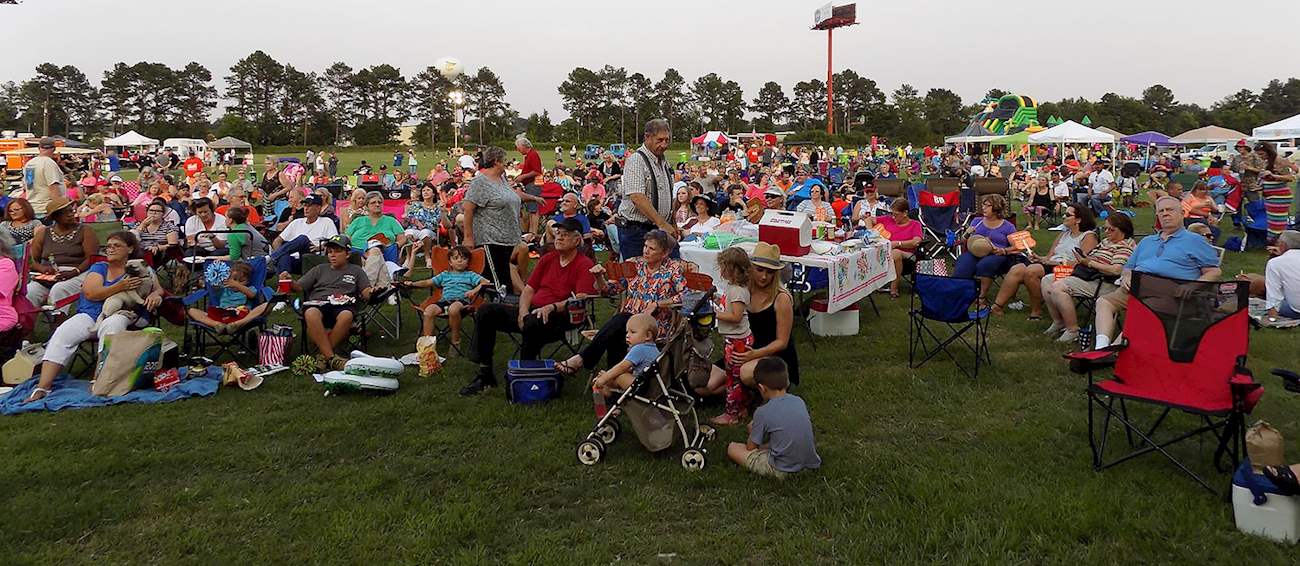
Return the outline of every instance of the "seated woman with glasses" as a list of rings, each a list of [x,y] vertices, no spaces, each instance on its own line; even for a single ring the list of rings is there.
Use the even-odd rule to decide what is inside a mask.
[[[144,218],[132,230],[139,240],[139,246],[144,257],[151,266],[157,268],[165,259],[166,254],[169,249],[180,245],[180,229],[176,224],[166,218],[166,214],[169,210],[162,198],[157,198],[148,204]]]
[[[1016,294],[1021,284],[1028,290],[1030,301],[1029,320],[1041,320],[1042,286],[1051,283],[1055,266],[1075,264],[1079,258],[1087,256],[1098,243],[1099,239],[1094,231],[1096,223],[1090,207],[1079,203],[1072,203],[1067,209],[1063,218],[1063,224],[1067,229],[1059,233],[1052,245],[1048,257],[1039,256],[1032,250],[1027,251],[1029,262],[1012,265],[1002,283],[992,309],[993,314],[1001,314],[1008,301]]]

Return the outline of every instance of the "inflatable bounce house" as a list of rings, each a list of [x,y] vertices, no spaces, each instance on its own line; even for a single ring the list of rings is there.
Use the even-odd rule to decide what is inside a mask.
[[[1034,131],[1041,129],[1037,120],[1037,104],[1032,98],[1023,95],[1007,94],[998,99],[986,98],[981,102],[984,106],[984,110],[977,114],[972,120],[971,124],[978,124],[993,134],[1000,135],[1014,134],[1027,129]]]

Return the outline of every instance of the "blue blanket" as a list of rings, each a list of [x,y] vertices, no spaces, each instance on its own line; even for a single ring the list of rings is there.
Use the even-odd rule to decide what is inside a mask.
[[[52,393],[40,401],[23,404],[36,385],[39,379],[33,378],[17,386],[7,394],[0,397],[0,414],[9,415],[23,413],[106,406],[123,403],[144,403],[148,404],[170,402],[196,396],[209,396],[216,393],[220,385],[222,370],[219,366],[208,367],[206,374],[187,380],[188,368],[178,368],[183,381],[166,392],[160,392],[152,389],[136,390],[119,397],[104,397],[92,395],[90,382],[75,379],[64,373],[55,380]]]

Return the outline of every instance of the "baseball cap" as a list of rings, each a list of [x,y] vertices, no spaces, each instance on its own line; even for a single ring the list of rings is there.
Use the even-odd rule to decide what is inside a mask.
[[[119,175],[114,175],[109,178],[109,182],[121,182],[123,181],[122,177],[118,176]]]
[[[316,205],[318,206],[323,205],[323,200],[320,195],[312,194],[308,194],[303,200],[304,205]]]
[[[764,192],[764,196],[784,196],[784,193],[778,188],[773,187],[765,190]]]
[[[333,246],[347,251],[351,249],[351,244],[349,236],[339,234],[331,237],[322,242],[324,246],[329,247]]]
[[[555,228],[575,233],[582,233],[582,226],[575,218],[565,218],[555,224]]]
[[[56,148],[57,144],[53,137],[44,137],[39,140],[38,145],[39,148]]]

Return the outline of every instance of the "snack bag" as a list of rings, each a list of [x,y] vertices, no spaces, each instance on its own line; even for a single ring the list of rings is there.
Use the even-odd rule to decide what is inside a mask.
[[[419,363],[419,375],[422,377],[428,377],[440,371],[442,367],[441,361],[436,350],[436,337],[428,336],[422,336],[417,340],[416,345]]]

